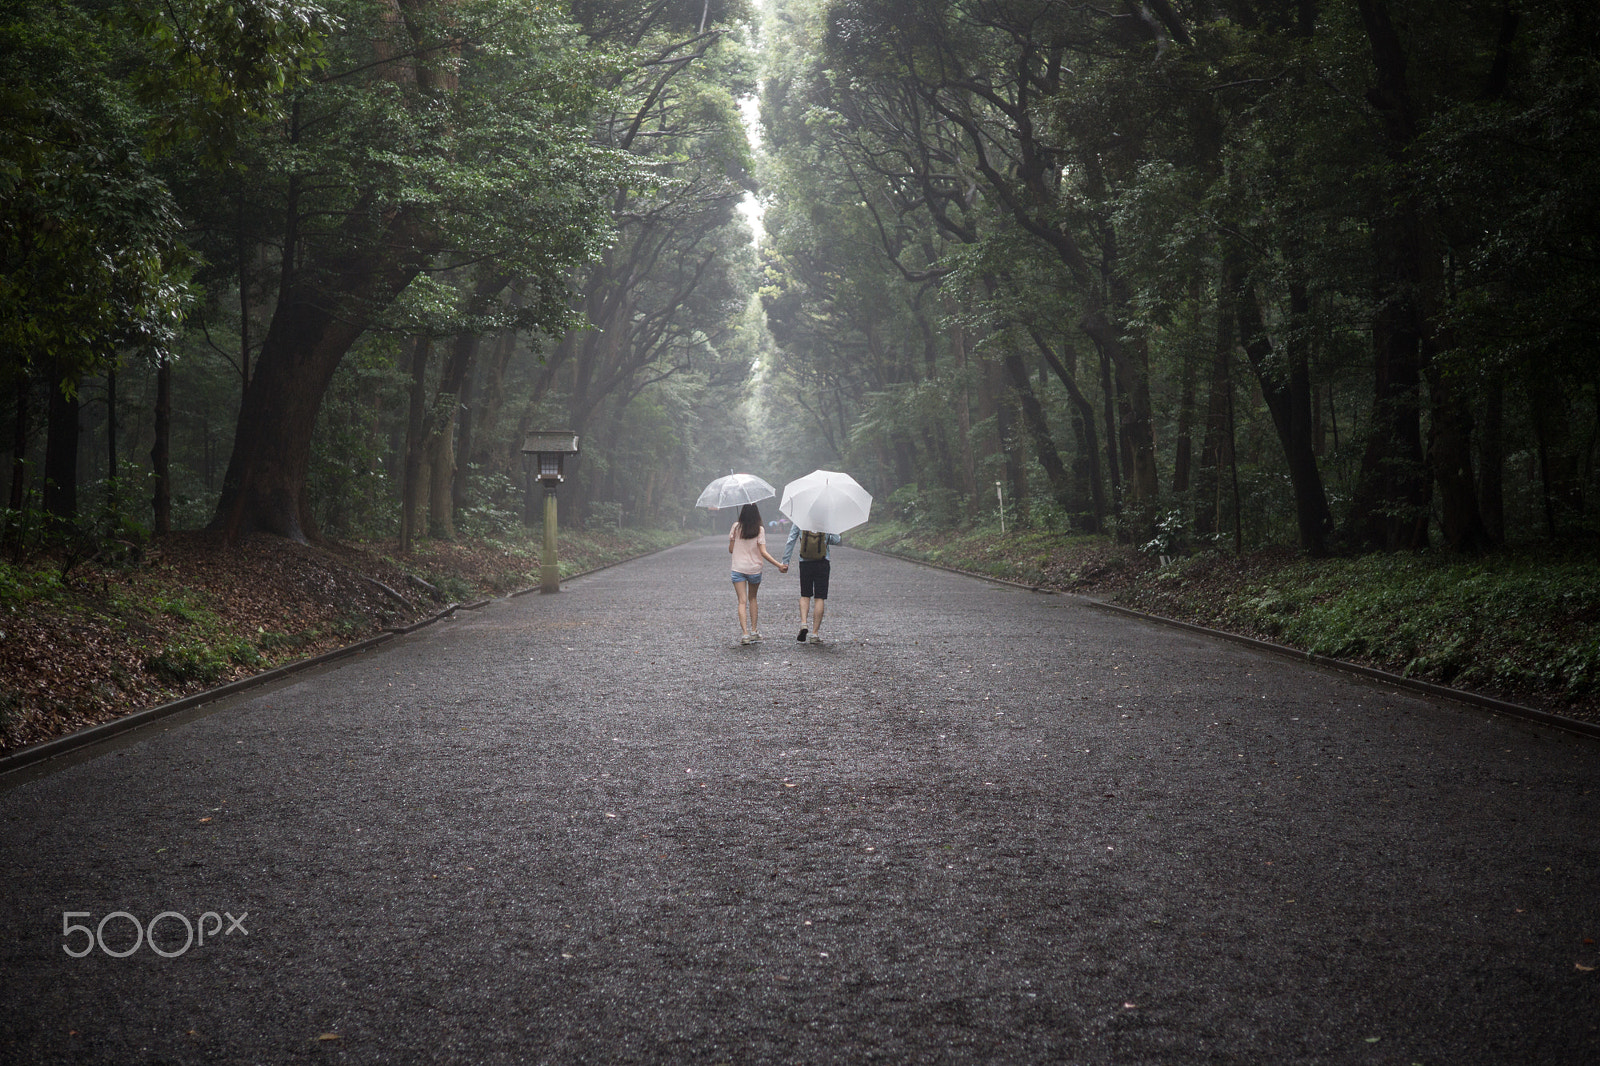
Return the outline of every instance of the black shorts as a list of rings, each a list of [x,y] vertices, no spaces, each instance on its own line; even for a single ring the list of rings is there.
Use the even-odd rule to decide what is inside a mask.
[[[818,560],[800,560],[799,565],[800,597],[827,600],[830,569],[830,561],[826,559]]]

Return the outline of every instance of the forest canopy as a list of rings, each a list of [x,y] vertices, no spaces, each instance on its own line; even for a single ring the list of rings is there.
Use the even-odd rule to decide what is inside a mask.
[[[297,538],[501,535],[525,516],[522,439],[530,430],[569,429],[585,442],[563,489],[564,521],[680,526],[701,484],[737,468],[783,480],[819,466],[852,470],[895,518],[936,527],[1009,520],[1178,550],[1290,543],[1312,554],[1591,539],[1597,528],[1600,78],[1592,55],[1600,14],[1578,0],[1143,0],[1097,5],[985,0],[582,0],[235,0],[0,0],[0,351],[10,478],[3,536],[15,547],[65,535],[125,536],[200,526]]]

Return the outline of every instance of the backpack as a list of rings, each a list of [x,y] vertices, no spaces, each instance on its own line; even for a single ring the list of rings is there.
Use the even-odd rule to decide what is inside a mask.
[[[828,552],[827,537],[825,533],[807,530],[802,532],[799,543],[799,556],[802,561],[814,561],[826,558]]]

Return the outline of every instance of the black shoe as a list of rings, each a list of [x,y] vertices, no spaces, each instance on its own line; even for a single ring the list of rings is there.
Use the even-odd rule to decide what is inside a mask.
[[[806,642],[808,631],[808,627],[802,627],[799,631],[796,641],[802,643]]]

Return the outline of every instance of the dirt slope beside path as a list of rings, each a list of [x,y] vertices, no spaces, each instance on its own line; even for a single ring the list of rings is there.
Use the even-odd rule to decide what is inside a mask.
[[[1103,613],[1064,596],[1033,595],[846,549],[836,552],[824,646],[793,642],[794,577],[768,576],[760,594],[765,643],[739,648],[724,545],[709,539],[570,583],[562,595],[502,600],[90,759],[0,793],[0,858],[11,872],[0,918],[0,1058],[14,1062],[261,1061],[660,1063],[1594,1062],[1600,1047],[1592,1007],[1600,746]],[[215,936],[169,959],[134,941],[132,926],[163,913],[248,915],[248,935]],[[168,917],[155,933],[163,952],[183,947],[183,925]]]
[[[316,547],[256,534],[231,547],[207,532],[176,533],[153,541],[137,566],[80,566],[68,571],[67,579],[18,604],[15,592],[0,629],[0,753],[229,681],[278,663],[316,654],[420,617],[434,598],[409,582],[404,571],[377,553],[335,544]]]

